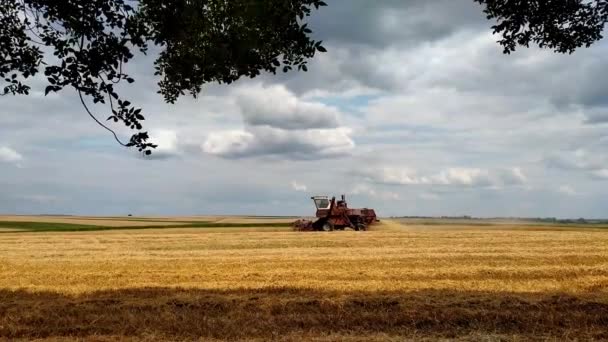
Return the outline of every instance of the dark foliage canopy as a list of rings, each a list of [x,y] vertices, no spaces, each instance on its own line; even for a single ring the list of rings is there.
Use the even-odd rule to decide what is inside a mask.
[[[529,47],[531,42],[543,48],[547,48],[559,53],[573,53],[577,48],[590,46],[595,42],[603,38],[602,32],[608,19],[608,0],[474,0],[484,6],[484,12],[489,20],[496,20],[497,24],[491,27],[495,34],[499,34],[502,38],[499,42],[504,48],[504,53],[511,53],[519,46]]]
[[[0,95],[27,95],[31,89],[26,82],[42,70],[48,82],[44,93],[63,91],[66,87],[75,90],[87,113],[100,125],[111,132],[120,144],[134,147],[148,155],[155,146],[142,127],[143,111],[117,93],[115,85],[122,82],[133,83],[134,79],[122,69],[138,52],[146,53],[151,45],[160,51],[154,63],[160,93],[168,103],[174,103],[182,95],[198,96],[204,83],[214,82],[230,84],[242,77],[257,77],[259,73],[296,70],[307,71],[307,62],[317,51],[325,52],[322,42],[312,40],[305,19],[312,11],[326,5],[320,0],[52,0],[0,0]],[[503,38],[499,42],[507,53],[512,53],[518,45],[528,47],[531,43],[562,53],[571,53],[582,46],[587,47],[602,38],[602,31],[608,19],[608,0],[474,0],[483,6],[488,19],[497,21],[492,30]],[[106,119],[122,123],[136,131],[128,142],[122,142],[115,133],[94,115],[86,104],[90,102],[107,104],[111,115]]]
[[[161,50],[155,62],[155,74],[159,76],[159,92],[170,104],[186,93],[196,96],[201,90],[202,85],[209,82],[231,83],[242,77],[255,77],[263,71],[274,73],[279,69],[285,72],[294,69],[306,71],[308,59],[314,56],[316,51],[326,51],[321,44],[308,38],[311,31],[302,20],[313,11],[326,4],[320,0],[138,0],[0,0],[0,76],[6,83],[0,89],[0,95],[28,94],[31,88],[24,82],[42,70],[48,82],[45,93],[62,91],[68,86],[75,90],[89,115],[99,124],[110,131],[121,145],[136,147],[148,155],[153,147],[146,132],[141,131],[144,118],[141,110],[119,95],[114,86],[119,82],[135,82],[123,69],[123,65],[129,62],[137,51],[146,53],[151,44]],[[111,114],[107,119],[120,122],[137,131],[125,144],[104,124],[90,112],[86,99],[95,103],[108,103]]]

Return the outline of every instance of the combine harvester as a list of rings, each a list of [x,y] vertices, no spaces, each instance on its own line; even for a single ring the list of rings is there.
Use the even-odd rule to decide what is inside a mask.
[[[374,209],[363,208],[357,209],[348,208],[347,203],[345,199],[345,195],[341,195],[341,200],[336,201],[335,196],[330,199],[326,196],[316,196],[310,197],[314,202],[317,209],[316,214],[317,220],[313,221],[304,219],[299,219],[292,224],[295,231],[325,231],[342,230],[349,228],[358,231],[364,231],[368,229],[369,225],[379,221],[374,210]]]

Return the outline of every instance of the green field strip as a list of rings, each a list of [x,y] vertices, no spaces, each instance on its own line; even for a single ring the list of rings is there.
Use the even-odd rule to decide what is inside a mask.
[[[48,232],[91,231],[116,230],[157,229],[180,228],[228,228],[277,227],[290,227],[291,223],[223,223],[191,221],[180,224],[174,224],[178,222],[171,222],[165,225],[131,226],[108,226],[90,225],[66,223],[44,222],[0,221],[0,228],[8,228],[19,229],[19,232]],[[14,231],[9,233],[15,233]]]

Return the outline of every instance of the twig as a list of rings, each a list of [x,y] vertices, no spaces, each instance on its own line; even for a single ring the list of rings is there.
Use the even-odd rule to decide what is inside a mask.
[[[80,89],[77,89],[78,94],[81,102],[88,114],[96,123],[110,132],[111,132],[117,142],[121,145],[125,147],[127,147],[127,145],[120,140],[115,132],[111,129],[98,120],[91,112],[85,102],[82,96]]]

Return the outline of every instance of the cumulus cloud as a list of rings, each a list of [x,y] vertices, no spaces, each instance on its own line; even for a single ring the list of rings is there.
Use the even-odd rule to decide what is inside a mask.
[[[584,149],[579,149],[572,151],[563,151],[560,153],[554,154],[546,158],[545,161],[546,165],[553,168],[573,171],[581,171],[595,178],[608,178],[608,156],[600,151],[592,151]]]
[[[438,174],[430,178],[432,184],[451,185],[478,186],[490,186],[492,183],[491,177],[489,171],[476,168],[449,168],[442,171]]]
[[[569,185],[562,185],[556,190],[560,193],[572,196],[576,195],[578,193]]]
[[[253,126],[269,126],[289,130],[315,129],[334,128],[339,127],[338,120],[340,114],[338,110],[334,108],[321,103],[315,102],[304,101],[300,99],[291,92],[283,85],[274,85],[265,87],[259,84],[248,87],[239,88],[235,93],[237,103],[241,110],[245,124]]]
[[[500,171],[501,174],[500,177],[505,184],[510,185],[514,185],[527,183],[528,179],[527,178],[523,172],[520,167],[516,167]]]
[[[151,139],[157,146],[157,147],[150,156],[146,156],[147,159],[167,159],[179,155],[181,152],[178,143],[178,136],[176,131],[164,129],[158,129],[152,130],[149,134]]]
[[[603,107],[600,109],[593,109],[587,110],[585,114],[586,116],[586,121],[584,121],[588,124],[603,124],[608,123],[608,107]]]
[[[395,192],[387,191],[378,191],[368,185],[364,184],[358,184],[352,189],[351,193],[356,195],[361,194],[366,195],[373,198],[385,200],[399,200],[400,198],[399,194]]]
[[[307,190],[307,186],[304,184],[299,183],[296,181],[292,181],[291,184],[293,190],[301,192],[306,192]]]
[[[582,148],[574,151],[563,151],[559,153],[556,153],[546,158],[546,162],[549,166],[562,169],[581,169],[592,170],[602,168],[604,162],[599,158],[595,158]]]
[[[386,168],[373,169],[362,172],[361,175],[369,180],[380,184],[399,185],[438,185],[472,187],[495,187],[525,184],[526,178],[520,168],[515,168],[491,170],[476,168],[458,168],[456,167],[448,168],[437,173],[428,175],[419,175],[417,171],[409,168],[404,168],[384,167]]]
[[[420,198],[424,200],[433,201],[439,200],[440,198],[438,195],[430,192],[424,192],[419,195]]]
[[[592,175],[595,177],[602,179],[608,179],[608,168],[603,168],[605,169],[600,169],[592,171]]]
[[[22,195],[16,196],[17,198],[25,200],[43,204],[48,204],[56,202],[58,202],[62,199],[60,197],[52,195],[38,194],[34,194],[32,195]]]
[[[296,130],[287,130],[266,126],[248,127],[244,130],[236,130],[212,132],[202,146],[204,152],[214,155],[227,158],[240,158],[269,155],[280,156],[290,159],[318,159],[344,156],[350,154],[355,145],[350,136],[352,132],[349,128]]]
[[[0,162],[15,163],[17,163],[23,160],[23,156],[19,153],[13,149],[6,146],[0,146]]]
[[[234,96],[242,117],[244,127],[240,129],[218,130],[209,133],[201,146],[203,152],[220,157],[231,159],[261,156],[281,156],[287,159],[317,159],[341,157],[350,154],[355,145],[351,128],[340,125],[339,120],[341,113],[335,108],[322,103],[303,99],[295,95],[282,85],[264,86],[258,83],[235,89]]]

